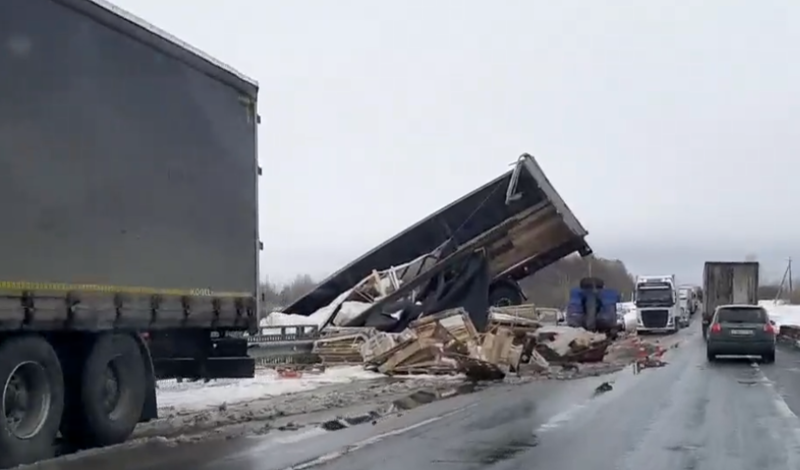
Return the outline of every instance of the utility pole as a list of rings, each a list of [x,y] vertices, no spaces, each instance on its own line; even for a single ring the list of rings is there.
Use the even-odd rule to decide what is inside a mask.
[[[788,264],[787,268],[788,274],[788,288],[789,296],[791,299],[791,297],[793,293],[793,287],[792,266],[792,260],[790,256],[788,259]]]

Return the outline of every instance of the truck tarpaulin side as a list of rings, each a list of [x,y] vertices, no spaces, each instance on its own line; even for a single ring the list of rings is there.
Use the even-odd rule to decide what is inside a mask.
[[[60,297],[77,305],[69,328],[90,329],[120,326],[119,311],[125,326],[155,328],[185,326],[246,329],[248,312],[255,309],[258,275],[258,234],[256,132],[256,84],[234,71],[106,5],[88,0],[3,0],[0,21],[6,47],[0,54],[0,94],[0,163],[4,177],[0,189],[0,209],[9,221],[0,235],[0,292],[11,296]],[[12,329],[21,325],[23,313],[9,304],[0,311],[0,328]],[[67,308],[60,314],[35,315],[26,320],[47,328],[63,327]],[[151,317],[151,305],[156,305],[168,315]],[[41,309],[60,309],[39,303]]]
[[[5,0],[0,3],[0,206],[6,220],[0,238],[0,398],[6,419],[0,419],[0,469],[53,458],[57,449],[81,449],[119,444],[128,439],[138,423],[158,418],[157,378],[178,377],[197,379],[253,377],[256,362],[247,354],[247,339],[229,332],[256,328],[258,272],[257,142],[256,83],[133,16],[101,0]]]
[[[704,283],[703,287],[704,303],[703,316],[702,321],[704,334],[717,306],[721,305],[740,304],[756,305],[758,301],[759,269],[759,262],[706,262],[704,268]]]

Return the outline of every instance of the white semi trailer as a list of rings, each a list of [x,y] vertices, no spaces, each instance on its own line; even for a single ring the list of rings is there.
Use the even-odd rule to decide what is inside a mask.
[[[678,301],[678,293],[674,275],[660,275],[656,276],[637,276],[634,299],[637,309],[637,331],[658,333],[671,332],[677,332],[680,328],[680,307]]]

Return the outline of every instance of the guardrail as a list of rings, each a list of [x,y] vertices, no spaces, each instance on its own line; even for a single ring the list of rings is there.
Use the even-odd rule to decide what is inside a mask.
[[[287,325],[284,326],[261,328],[262,334],[250,336],[242,334],[230,334],[231,337],[237,337],[246,338],[248,343],[248,354],[255,360],[257,368],[268,368],[289,365],[305,366],[318,363],[319,359],[316,354],[312,353],[314,342],[322,336],[317,325]],[[158,388],[163,389],[178,388],[193,381],[173,379],[157,380]],[[240,379],[215,379],[214,384],[230,382],[232,383]]]
[[[316,355],[312,354],[314,342],[321,337],[319,329],[316,325],[285,325],[285,326],[261,328],[261,334],[247,337],[249,354],[256,360],[257,367],[267,367],[290,364],[314,364],[317,360]]]

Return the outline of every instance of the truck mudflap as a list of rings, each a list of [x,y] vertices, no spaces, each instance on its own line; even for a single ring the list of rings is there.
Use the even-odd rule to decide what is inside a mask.
[[[153,331],[145,336],[152,360],[154,374],[157,379],[174,378],[198,379],[239,378],[252,378],[255,373],[255,361],[248,353],[248,340],[244,337],[232,337],[212,338],[208,331],[200,330],[171,330],[169,331]]]
[[[204,379],[209,380],[224,378],[252,378],[255,374],[255,359],[246,357],[213,357],[204,359],[180,358],[154,359],[153,364],[157,379],[178,378],[196,380]]]

